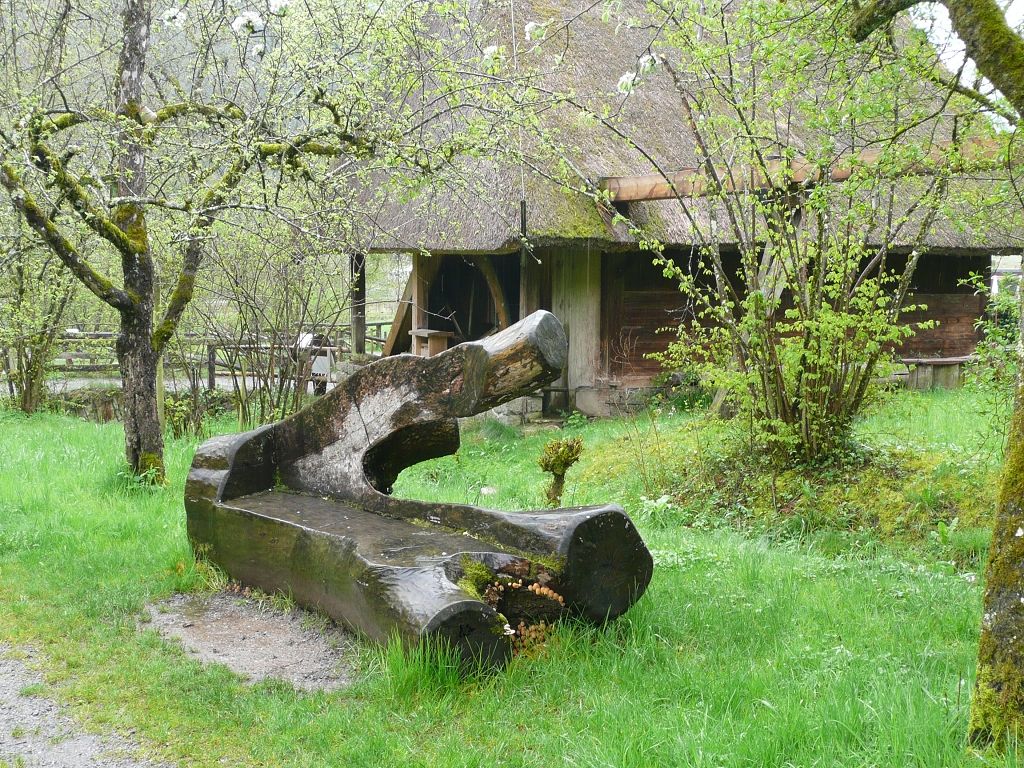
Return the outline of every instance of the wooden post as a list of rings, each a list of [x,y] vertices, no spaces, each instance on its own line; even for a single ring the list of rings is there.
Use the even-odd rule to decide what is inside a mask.
[[[409,337],[408,332],[411,328],[411,317],[412,287],[416,275],[411,273],[397,308],[395,317],[392,322],[382,349],[382,357],[386,357],[396,353],[403,350],[398,347]]]
[[[208,391],[213,391],[216,387],[215,373],[216,371],[216,347],[212,344],[207,344],[207,387]]]
[[[485,255],[474,260],[484,277],[493,301],[497,318],[499,331],[511,325],[510,315],[507,300],[499,279],[491,256]]]
[[[422,254],[414,254],[412,260],[412,331],[428,328],[427,312],[428,306],[430,281],[431,277],[429,267],[429,260],[439,257],[429,257]]]
[[[520,257],[521,266],[520,273],[520,294],[519,317],[523,318],[540,309],[541,266],[532,253],[523,253]]]
[[[351,315],[352,353],[356,355],[365,355],[366,351],[366,282],[365,278],[366,260],[365,254],[350,254],[351,284],[350,295]]]
[[[565,408],[575,408],[575,391],[582,387],[593,387],[596,380],[596,371],[600,362],[601,327],[600,312],[601,288],[601,251],[578,247],[564,249],[551,254],[552,311],[563,322],[569,343],[566,371],[561,383],[568,393]]]

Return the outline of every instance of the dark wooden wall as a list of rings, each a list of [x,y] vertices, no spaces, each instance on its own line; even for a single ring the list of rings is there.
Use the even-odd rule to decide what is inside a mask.
[[[927,320],[937,320],[938,326],[928,329],[918,329],[915,335],[901,346],[900,355],[904,357],[958,357],[972,354],[980,337],[974,324],[985,314],[985,300],[970,287],[960,284],[973,273],[988,275],[992,258],[985,256],[957,256],[933,253],[923,257],[916,270],[910,303],[927,305],[927,310],[909,313],[904,318],[906,322],[917,323]]]
[[[676,282],[664,277],[661,268],[652,265],[650,253],[630,252],[605,254],[602,268],[602,313],[601,358],[604,369],[612,379],[652,378],[662,370],[659,362],[646,358],[649,353],[662,352],[675,337],[674,330],[658,331],[664,328],[675,328],[685,316],[685,298],[680,292]]]
[[[650,379],[661,371],[659,363],[646,357],[650,353],[663,351],[674,337],[673,330],[658,332],[664,328],[675,328],[683,319],[692,320],[693,316],[675,282],[664,277],[661,268],[653,266],[647,252],[605,253],[602,270],[601,363],[604,374],[613,379],[623,381]],[[921,259],[913,286],[913,302],[927,305],[927,311],[907,314],[906,321],[916,323],[926,319],[939,321],[935,328],[919,330],[899,351],[903,357],[948,357],[968,355],[974,351],[978,338],[974,323],[984,313],[984,300],[970,288],[959,284],[973,272],[987,274],[990,262],[989,256],[961,256],[930,254]],[[686,264],[687,253],[671,254],[678,264]],[[723,258],[727,265],[738,257],[726,253]],[[901,258],[895,258],[892,267],[902,268]]]

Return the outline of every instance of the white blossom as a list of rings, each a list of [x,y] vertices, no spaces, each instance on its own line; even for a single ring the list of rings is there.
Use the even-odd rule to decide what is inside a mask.
[[[290,4],[291,0],[269,0],[269,11],[274,14],[284,14]]]
[[[1024,528],[1020,527],[1019,526],[1015,534],[1015,537],[1024,537]]]
[[[637,71],[639,75],[643,75],[654,69],[657,64],[657,57],[651,54],[644,54],[638,61]]]
[[[262,32],[266,25],[264,20],[258,12],[254,11],[244,11],[235,18],[231,23],[231,27],[235,34],[250,34]]]
[[[180,29],[183,28],[187,21],[187,14],[184,8],[170,8],[160,15],[160,20],[165,23],[171,25]]]
[[[627,72],[621,76],[617,84],[617,89],[619,93],[626,94],[630,93],[635,87],[637,79],[637,73],[633,72]]]
[[[482,52],[483,56],[482,61],[483,66],[487,71],[491,71],[497,68],[503,58],[503,51],[498,45],[491,45],[484,48]]]

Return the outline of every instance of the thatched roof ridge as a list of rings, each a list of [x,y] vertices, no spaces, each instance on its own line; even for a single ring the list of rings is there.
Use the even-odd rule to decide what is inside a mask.
[[[500,40],[512,41],[514,31],[523,67],[536,67],[543,90],[571,94],[577,103],[597,112],[607,108],[645,151],[639,150],[566,103],[546,113],[558,142],[573,169],[593,185],[600,177],[638,175],[699,165],[693,135],[685,129],[678,96],[668,74],[659,68],[647,75],[643,86],[624,96],[614,91],[622,74],[636,69],[638,60],[649,51],[653,31],[616,25],[601,18],[602,4],[589,0],[490,0],[479,7]],[[497,253],[517,251],[520,246],[520,198],[527,200],[527,238],[537,246],[586,241],[612,248],[632,247],[635,241],[627,226],[612,224],[612,216],[586,195],[545,178],[534,169],[498,159],[472,158],[457,161],[458,172],[407,200],[387,193],[362,236],[366,248],[376,251],[425,251],[459,253]],[[718,231],[725,231],[725,214],[710,200],[688,206],[688,212],[676,201],[630,203],[629,218],[670,246],[688,246],[701,239],[695,235],[694,224],[707,232],[714,222]],[[931,248],[968,253],[1015,250],[1020,240],[997,233],[958,229],[941,216],[932,228],[928,243]],[[526,23],[550,21],[552,31],[542,44],[526,43],[522,32]],[[625,13],[643,13],[645,0],[624,0]],[[909,245],[914,227],[905,227],[906,241],[892,246]],[[793,147],[803,144],[796,128],[791,136]],[[937,135],[949,134],[940,125]]]

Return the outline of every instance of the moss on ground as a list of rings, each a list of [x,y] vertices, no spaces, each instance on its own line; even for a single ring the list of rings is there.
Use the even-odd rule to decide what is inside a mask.
[[[943,449],[859,445],[829,465],[787,467],[745,454],[732,426],[698,421],[629,430],[618,439],[591,445],[578,473],[580,484],[631,483],[634,497],[626,503],[641,516],[651,500],[667,495],[676,513],[666,522],[711,528],[724,524],[785,535],[804,535],[822,530],[847,531],[868,530],[884,538],[911,541],[927,540],[930,536],[948,537],[950,531],[988,527],[995,504],[996,470],[992,464],[951,454]]]

